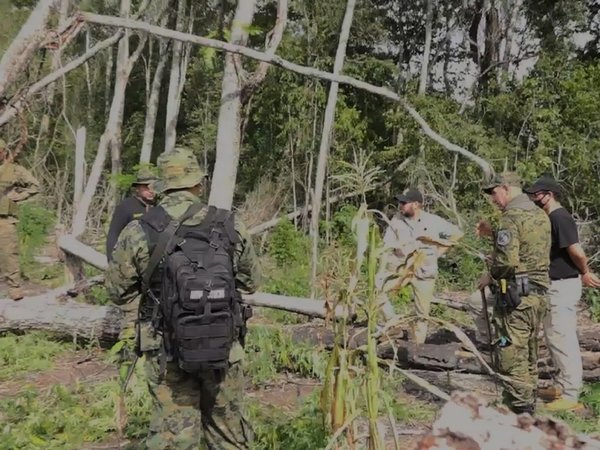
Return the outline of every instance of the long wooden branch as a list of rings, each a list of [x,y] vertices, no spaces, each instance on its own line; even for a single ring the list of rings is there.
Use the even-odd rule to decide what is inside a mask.
[[[278,0],[276,24],[270,33],[270,37],[267,42],[265,54],[270,55],[275,55],[279,45],[281,43],[287,23],[288,9],[288,0]],[[245,84],[244,89],[246,90],[245,95],[248,95],[261,84],[266,77],[269,65],[268,63],[263,61],[259,65],[255,72],[249,77]]]
[[[40,0],[30,15],[27,21],[24,23],[16,37],[5,52],[0,60],[0,97],[4,96],[9,85],[21,75],[31,58],[38,49],[47,36],[48,26],[52,8],[57,2],[57,0]]]
[[[337,75],[291,62],[276,55],[272,55],[246,47],[187,33],[172,30],[140,21],[90,13],[81,13],[82,18],[88,22],[109,26],[141,30],[162,37],[195,44],[241,55],[260,61],[266,62],[291,71],[308,76],[351,86],[398,102],[420,126],[426,135],[448,150],[460,154],[480,166],[487,177],[493,175],[493,169],[487,161],[464,148],[452,143],[434,131],[420,114],[403,98],[394,92],[384,87],[376,86],[349,76]]]
[[[96,44],[85,53],[74,59],[56,71],[49,74],[32,85],[21,94],[19,99],[5,108],[0,117],[0,127],[6,124],[20,112],[29,98],[49,85],[55,82],[69,72],[77,68],[101,51],[113,45],[120,40],[124,33],[121,30],[112,36]]]

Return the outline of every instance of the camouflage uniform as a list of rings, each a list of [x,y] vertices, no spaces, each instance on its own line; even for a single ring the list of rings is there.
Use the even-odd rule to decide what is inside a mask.
[[[240,344],[235,342],[230,355],[229,371],[215,370],[198,373],[193,375],[180,370],[176,362],[168,363],[162,379],[160,381],[159,352],[161,342],[155,335],[150,324],[143,321],[140,325],[140,346],[143,353],[148,384],[155,406],[146,445],[148,449],[247,449],[253,433],[243,416],[242,403],[244,392],[242,367],[244,351]],[[114,301],[121,304],[132,300],[139,294],[141,279],[150,257],[145,233],[138,220],[129,223],[118,239],[107,273],[107,287]],[[203,175],[195,157],[190,151],[178,148],[171,152],[160,156],[158,160],[161,182],[157,188],[165,194],[159,203],[171,217],[180,217],[191,204],[199,201],[198,197],[185,190],[171,192],[171,190],[188,188],[200,184]],[[235,253],[236,284],[241,291],[253,292],[258,274],[256,257],[251,242],[241,227],[236,227],[241,238]],[[202,210],[187,221],[185,225],[195,225],[201,222],[207,210]]]
[[[27,169],[13,162],[7,161],[0,166],[0,274],[10,287],[9,295],[16,299],[23,297],[20,291],[21,281],[19,258],[19,240],[16,227],[17,221],[18,203],[38,193],[39,189],[39,183]],[[5,151],[4,141],[0,140],[0,151]]]
[[[542,321],[548,309],[547,291],[549,284],[548,270],[551,239],[550,223],[544,212],[540,209],[523,193],[514,197],[503,210],[495,237],[490,273],[494,280],[509,279],[516,274],[527,273],[531,290],[530,295],[521,297],[521,303],[512,311],[504,309],[498,299],[495,303],[494,312],[494,323],[497,334],[494,344],[497,353],[498,371],[512,380],[504,383],[503,400],[514,412],[534,412],[538,375],[537,371],[538,335]]]

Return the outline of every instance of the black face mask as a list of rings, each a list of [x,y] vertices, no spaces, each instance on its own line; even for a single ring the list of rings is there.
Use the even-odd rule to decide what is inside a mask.
[[[541,197],[542,198],[536,200],[532,200],[535,205],[543,209],[543,208],[547,202],[545,204],[543,201],[547,196],[549,194],[545,194],[545,195]]]

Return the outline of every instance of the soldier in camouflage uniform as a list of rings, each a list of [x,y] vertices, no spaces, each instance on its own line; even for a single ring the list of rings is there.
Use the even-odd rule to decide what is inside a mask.
[[[479,282],[479,288],[491,287],[495,293],[494,312],[494,323],[497,336],[493,343],[496,351],[499,372],[509,377],[510,381],[504,381],[503,402],[517,413],[534,413],[537,383],[538,333],[548,308],[547,292],[549,285],[548,269],[551,240],[551,231],[549,219],[521,190],[519,178],[513,173],[505,173],[495,178],[483,189],[502,212],[497,230],[493,233],[489,224],[481,221],[478,227],[479,234],[494,237],[494,248],[488,274],[484,275]],[[500,293],[505,290],[502,286],[513,281],[516,287],[519,283],[528,284],[529,292],[521,291],[520,302],[516,307],[507,305],[507,298]]]
[[[21,299],[24,294],[21,288],[21,274],[19,262],[19,240],[16,227],[17,221],[18,203],[38,193],[39,189],[39,183],[30,172],[20,165],[13,162],[8,153],[5,142],[0,138],[0,271],[0,275],[9,287],[8,296],[15,300]]]
[[[234,343],[230,356],[230,366],[227,372],[220,370],[205,371],[192,375],[180,370],[176,361],[167,363],[166,371],[161,379],[159,351],[161,343],[150,323],[142,318],[140,322],[140,350],[144,353],[145,367],[149,389],[155,404],[155,408],[146,442],[146,449],[207,449],[224,450],[249,448],[252,432],[243,415],[242,403],[244,392],[242,367],[244,352],[239,342]],[[128,224],[119,237],[106,276],[107,288],[115,303],[122,304],[134,299],[141,292],[141,280],[150,258],[146,235],[139,221],[135,220]],[[186,149],[177,148],[171,152],[163,154],[158,158],[159,182],[156,187],[157,192],[162,194],[158,204],[172,217],[179,217],[194,203],[199,202],[203,173],[194,154]],[[235,225],[242,242],[236,248],[234,260],[237,288],[243,292],[253,292],[258,275],[257,260],[250,240],[238,221]],[[207,213],[204,209],[183,223],[187,225],[198,225]],[[151,299],[142,298],[142,307]]]

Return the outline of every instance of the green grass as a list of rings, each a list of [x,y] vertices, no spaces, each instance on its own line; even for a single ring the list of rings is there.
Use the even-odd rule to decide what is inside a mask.
[[[24,335],[18,335],[10,334],[0,337],[0,381],[13,379],[27,373],[43,371],[52,368],[54,364],[54,358],[58,355],[66,351],[74,349],[74,344],[63,342],[59,342],[48,339],[47,335],[41,332],[32,332]]]
[[[583,417],[580,415],[569,412],[550,413],[543,410],[539,411],[543,414],[552,416],[564,421],[574,430],[581,433],[585,433],[596,434],[600,432],[600,383],[590,383],[585,385],[580,398],[580,402],[584,404],[591,413],[590,417]]]
[[[24,391],[17,396],[0,401],[0,420],[3,425],[0,429],[0,449],[79,449],[84,442],[100,442],[116,432],[115,414],[120,386],[116,379],[94,384],[81,384],[70,387],[55,385],[46,392],[39,392],[35,390]],[[126,438],[136,439],[146,434],[151,408],[151,401],[143,382],[132,380],[126,398],[126,405],[128,413],[128,424],[124,433]]]
[[[328,435],[324,427],[322,414],[319,408],[319,393],[317,389],[313,394],[307,397],[302,407],[296,413],[291,415],[283,414],[277,410],[261,407],[258,403],[250,404],[248,410],[250,422],[253,426],[256,435],[255,440],[251,448],[255,450],[297,450],[320,449],[324,448],[328,441]]]
[[[247,364],[246,373],[254,384],[264,383],[275,379],[280,372],[291,372],[299,376],[310,377],[322,377],[325,371],[327,354],[319,348],[312,345],[292,342],[291,338],[282,331],[273,327],[250,326],[246,342],[246,358]]]

